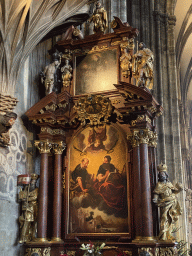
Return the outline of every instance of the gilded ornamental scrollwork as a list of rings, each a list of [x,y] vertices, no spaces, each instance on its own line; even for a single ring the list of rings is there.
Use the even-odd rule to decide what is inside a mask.
[[[53,148],[54,154],[62,154],[66,147],[66,145],[63,141],[59,141],[61,142],[55,143],[53,144]]]
[[[50,153],[50,151],[52,147],[52,143],[47,140],[45,141],[35,141],[35,143],[34,143],[37,148],[39,149],[40,153]]]
[[[51,254],[51,247],[47,247],[49,248],[45,248],[43,252],[43,256],[50,256]]]
[[[143,248],[139,248],[138,251],[139,255],[142,256],[144,255],[149,256],[153,256],[152,249],[153,248],[147,247],[149,248],[144,247]]]
[[[74,109],[77,111],[78,119],[81,123],[82,125],[86,125],[86,121],[90,121],[90,125],[98,125],[104,123],[106,123],[112,112],[112,105],[110,100],[109,99],[102,96],[94,95],[88,95],[84,97],[81,97],[77,103],[75,104]]]
[[[177,249],[172,247],[173,248],[167,247],[163,248],[157,248],[156,247],[155,256],[173,256],[178,255],[177,253]]]

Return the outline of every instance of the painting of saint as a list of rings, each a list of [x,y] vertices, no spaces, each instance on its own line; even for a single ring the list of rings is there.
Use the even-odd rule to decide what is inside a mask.
[[[69,197],[69,206],[70,218],[69,233],[125,233],[129,232],[129,223],[128,190],[127,153],[127,148],[124,137],[122,135],[115,127],[107,125],[103,127],[89,127],[79,132],[74,139],[70,150]]]

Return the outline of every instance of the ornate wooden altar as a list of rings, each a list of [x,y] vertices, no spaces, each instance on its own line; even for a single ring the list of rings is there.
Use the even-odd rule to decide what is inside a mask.
[[[65,251],[70,255],[83,255],[79,249],[81,244],[91,241],[106,241],[107,245],[113,249],[104,250],[104,255],[116,255],[119,249],[129,255],[139,255],[140,248],[152,255],[166,255],[169,251],[173,256],[175,243],[160,243],[156,239],[158,232],[158,213],[151,200],[153,190],[157,182],[156,161],[156,152],[157,136],[155,128],[155,119],[162,114],[163,109],[151,94],[150,90],[143,86],[138,87],[133,84],[133,78],[131,69],[125,74],[122,70],[120,59],[124,48],[128,49],[129,55],[133,56],[134,46],[134,37],[137,36],[138,31],[130,26],[122,24],[117,17],[113,24],[114,33],[104,35],[100,34],[91,35],[81,40],[65,40],[57,43],[57,49],[63,53],[63,61],[69,54],[73,72],[72,81],[64,86],[59,94],[52,92],[28,110],[26,114],[33,123],[40,127],[39,139],[35,143],[41,154],[40,181],[39,189],[37,231],[37,240],[26,244],[27,255],[44,255],[59,256],[61,251]],[[106,164],[111,168],[109,177],[102,185],[98,185],[99,173],[103,177],[104,173],[97,171]],[[90,180],[86,183],[82,169],[88,173]],[[81,178],[81,184],[76,183],[79,174]]]

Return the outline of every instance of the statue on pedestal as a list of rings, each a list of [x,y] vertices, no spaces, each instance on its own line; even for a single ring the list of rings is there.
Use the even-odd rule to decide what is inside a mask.
[[[97,1],[96,6],[96,8],[93,14],[89,20],[89,22],[93,22],[94,24],[93,30],[95,34],[98,33],[104,33],[107,27],[107,13],[103,6],[102,8],[100,1],[99,3],[99,1]]]
[[[54,87],[55,83],[55,74],[57,70],[60,65],[60,55],[57,53],[53,53],[52,58],[53,56],[53,62],[45,67],[44,71],[40,74],[41,76],[41,82],[44,84],[45,88],[45,94],[47,95],[53,92]]]
[[[72,76],[72,68],[70,64],[69,63],[69,59],[66,58],[65,61],[65,65],[61,68],[62,78],[63,86],[65,87],[69,87],[70,85],[71,80]]]
[[[171,231],[172,225],[173,224],[178,220],[178,216],[182,214],[182,211],[177,198],[176,195],[178,193],[183,189],[181,185],[182,184],[177,183],[175,186],[168,180],[167,167],[165,164],[161,164],[157,167],[159,172],[158,177],[159,177],[159,181],[156,186],[154,192],[153,202],[159,207],[160,207],[160,227],[159,240],[170,241],[172,241],[176,239],[171,235]]]
[[[133,56],[133,61],[132,68],[133,76],[136,80],[136,85],[139,86],[144,86],[148,88],[148,89],[152,89],[153,87],[153,66],[154,56],[151,50],[147,48],[146,48],[145,44],[141,42],[139,45],[139,49]]]
[[[123,76],[127,78],[128,77],[131,75],[131,70],[132,64],[131,62],[132,58],[131,54],[127,51],[127,48],[123,48],[121,49],[122,53],[122,54],[120,58],[120,63],[122,74]]]
[[[38,174],[32,174],[30,183],[27,185],[25,185],[25,188],[19,192],[19,199],[22,203],[22,213],[20,217],[19,216],[20,230],[20,238],[19,243],[29,242],[35,238],[36,229],[37,213],[38,206],[37,203],[38,193],[38,189],[36,186],[36,182],[38,178]]]

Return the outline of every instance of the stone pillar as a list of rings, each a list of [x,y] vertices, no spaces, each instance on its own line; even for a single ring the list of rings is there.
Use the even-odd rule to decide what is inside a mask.
[[[38,208],[37,227],[37,240],[39,241],[46,242],[47,240],[47,220],[48,200],[48,156],[52,147],[52,142],[51,144],[48,140],[46,141],[35,141],[35,145],[39,150],[41,154],[40,176],[39,194],[38,199]]]
[[[65,150],[65,145],[62,140],[58,143],[56,143],[53,145],[54,155],[55,153],[54,170],[54,182],[53,201],[53,234],[52,241],[55,242],[61,242],[61,222],[62,202],[62,155],[64,148]]]

